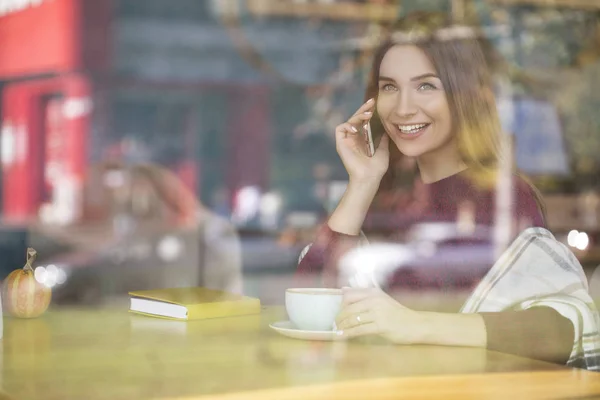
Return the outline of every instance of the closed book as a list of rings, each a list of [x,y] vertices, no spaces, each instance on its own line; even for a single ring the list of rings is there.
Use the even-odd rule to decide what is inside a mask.
[[[193,320],[259,314],[261,309],[260,299],[218,290],[209,289],[202,287],[187,287],[183,288],[172,288],[129,292],[130,298],[130,312],[156,317],[180,320]]]

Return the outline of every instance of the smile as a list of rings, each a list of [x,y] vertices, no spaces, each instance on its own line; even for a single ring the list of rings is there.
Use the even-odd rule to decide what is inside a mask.
[[[410,135],[419,133],[421,131],[431,124],[427,123],[423,123],[425,124],[402,125],[397,125],[398,129],[404,134],[408,134]]]

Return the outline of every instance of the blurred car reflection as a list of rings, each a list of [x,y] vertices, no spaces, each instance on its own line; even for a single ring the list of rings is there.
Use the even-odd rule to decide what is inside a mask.
[[[600,195],[594,190],[585,191],[580,193],[571,189],[571,193],[561,187],[561,193],[546,194],[544,198],[547,209],[547,222],[551,230],[557,239],[569,247],[573,252],[587,272],[594,270],[600,263]]]
[[[359,287],[378,286],[384,288],[402,288],[411,289],[434,288],[451,288],[464,289],[474,285],[486,274],[494,262],[494,247],[491,227],[479,225],[466,231],[455,223],[426,223],[415,225],[409,230],[404,243],[390,243],[380,242],[357,248],[347,253],[340,261],[340,279],[344,284]]]

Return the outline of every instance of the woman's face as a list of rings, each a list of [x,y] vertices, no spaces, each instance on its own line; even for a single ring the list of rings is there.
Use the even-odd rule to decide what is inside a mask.
[[[441,81],[435,69],[423,51],[416,46],[408,45],[398,45],[391,48],[385,55],[380,66],[380,75],[378,85],[377,111],[386,130],[392,140],[403,154],[409,157],[417,157],[438,152],[452,145],[453,130],[450,110],[445,91]]]

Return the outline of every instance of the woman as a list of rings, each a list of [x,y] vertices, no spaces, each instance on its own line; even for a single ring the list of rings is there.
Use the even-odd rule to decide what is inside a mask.
[[[444,15],[415,13],[398,22],[392,33],[375,54],[366,101],[347,122],[338,126],[335,133],[337,150],[349,175],[349,184],[341,201],[298,266],[298,278],[321,274],[326,286],[337,285],[337,262],[340,256],[357,245],[363,226],[369,225],[370,210],[384,192],[388,192],[398,180],[395,167],[402,156],[414,158],[418,167],[418,181],[427,188],[429,203],[411,222],[428,221],[444,221],[455,222],[462,202],[473,204],[475,223],[491,225],[497,220],[496,189],[501,170],[500,143],[501,128],[495,102],[487,54],[482,49],[482,40],[472,35],[474,31],[461,27],[453,27]],[[344,289],[343,308],[336,322],[338,333],[343,337],[379,334],[398,344],[426,343],[430,344],[476,346],[564,364],[569,360],[575,338],[573,322],[551,307],[539,306],[517,311],[456,313],[417,312],[402,305],[379,289]],[[536,190],[515,173],[512,188],[513,210],[510,225],[518,231],[528,227],[544,227],[543,211]],[[369,157],[361,128],[369,120],[374,134],[384,132],[373,157]]]

